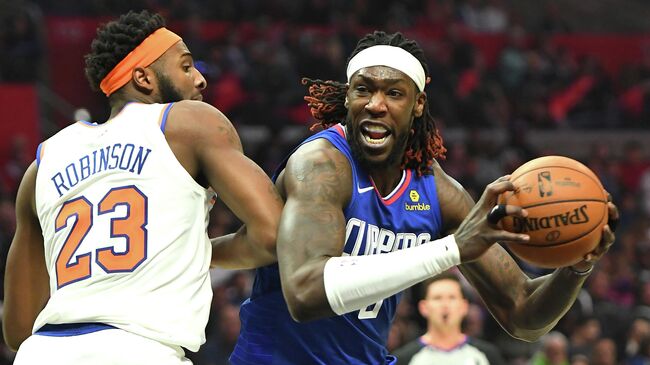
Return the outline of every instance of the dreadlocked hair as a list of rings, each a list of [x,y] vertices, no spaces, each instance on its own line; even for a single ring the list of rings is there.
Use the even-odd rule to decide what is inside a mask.
[[[347,85],[339,82],[329,80],[325,81],[317,79],[302,78],[301,83],[308,86],[309,95],[305,96],[304,99],[309,104],[310,112],[317,122],[310,129],[313,131],[320,127],[326,129],[338,123],[343,123],[347,114],[347,109],[344,104],[347,90]]]
[[[130,11],[126,14],[122,15],[119,19],[102,25],[97,30],[97,35],[91,44],[91,52],[84,57],[86,66],[85,73],[91,88],[95,91],[100,91],[99,85],[103,79],[111,70],[146,38],[158,29],[165,26],[165,21],[160,15],[149,13],[146,9],[139,12]]]
[[[425,103],[423,115],[414,119],[412,133],[409,137],[401,168],[415,170],[419,176],[430,171],[435,158],[444,159],[446,150],[441,136],[430,113],[427,100]],[[347,84],[329,80],[325,81],[317,79],[302,78],[302,84],[308,86],[308,95],[304,97],[316,122],[311,128],[313,130],[319,127],[326,129],[337,123],[345,124],[347,109],[344,104],[348,87]],[[347,60],[346,65],[357,54],[363,50],[376,45],[388,45],[402,48],[410,53],[419,60],[425,72],[425,77],[430,76],[423,49],[415,41],[405,38],[400,32],[388,34],[382,31],[376,31],[367,35],[358,42],[356,47]]]

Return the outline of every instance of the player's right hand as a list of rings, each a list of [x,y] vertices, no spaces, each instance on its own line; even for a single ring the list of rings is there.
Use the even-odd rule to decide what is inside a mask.
[[[515,190],[515,186],[509,180],[510,176],[506,175],[496,180],[487,186],[479,200],[467,215],[454,234],[457,245],[459,250],[461,262],[466,262],[476,260],[492,246],[497,241],[505,242],[526,243],[530,239],[529,235],[514,233],[501,229],[498,223],[495,224],[488,221],[488,215],[495,208],[497,201],[499,195],[505,192]],[[527,217],[527,211],[518,206],[510,205],[505,205],[505,211],[501,207],[502,216]]]

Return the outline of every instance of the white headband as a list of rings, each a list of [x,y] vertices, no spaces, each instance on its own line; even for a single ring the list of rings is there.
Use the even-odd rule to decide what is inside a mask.
[[[347,78],[349,82],[353,74],[362,68],[374,66],[385,66],[393,68],[404,73],[414,81],[420,91],[424,90],[426,78],[424,70],[420,62],[410,53],[402,48],[393,46],[383,45],[376,45],[363,50],[354,56],[349,62],[347,68]]]

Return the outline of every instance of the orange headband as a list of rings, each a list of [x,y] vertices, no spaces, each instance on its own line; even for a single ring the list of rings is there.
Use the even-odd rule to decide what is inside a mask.
[[[182,39],[174,33],[163,27],[158,29],[146,38],[111,70],[100,83],[101,90],[108,96],[118,89],[125,85],[131,79],[133,69],[137,67],[147,67],[155,61],[172,46]]]

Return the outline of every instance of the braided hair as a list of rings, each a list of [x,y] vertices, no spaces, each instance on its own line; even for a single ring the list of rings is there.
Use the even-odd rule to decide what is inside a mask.
[[[424,106],[424,112],[422,116],[414,119],[412,133],[407,142],[407,146],[401,168],[406,169],[414,169],[419,176],[430,171],[435,158],[443,158],[446,151],[434,120],[429,111],[428,100]],[[348,86],[344,83],[329,80],[325,81],[318,79],[302,78],[302,84],[308,86],[308,95],[304,97],[316,122],[311,129],[321,128],[326,129],[338,123],[345,123],[348,111],[344,104]],[[388,45],[402,48],[410,53],[419,60],[425,72],[425,77],[430,75],[423,51],[415,41],[407,39],[400,33],[388,34],[382,31],[375,31],[361,39],[348,59],[346,65],[356,54],[365,49],[377,45]]]
[[[95,91],[99,91],[101,82],[106,75],[123,59],[149,36],[156,30],[165,26],[165,20],[158,14],[149,13],[146,9],[140,12],[130,11],[126,14],[122,15],[119,19],[102,25],[97,30],[97,35],[91,44],[91,52],[85,56],[85,73],[91,88]]]

